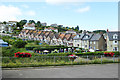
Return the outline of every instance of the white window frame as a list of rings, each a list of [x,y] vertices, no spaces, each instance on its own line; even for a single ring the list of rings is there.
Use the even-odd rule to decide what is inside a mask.
[[[90,41],[90,44],[92,44],[92,41]]]
[[[95,40],[94,43],[95,44],[96,44]]]
[[[113,37],[113,39],[118,39],[118,35],[116,34],[114,34]]]
[[[118,44],[118,42],[119,41],[115,40],[114,39],[113,44]],[[117,41],[117,43],[114,42]]]

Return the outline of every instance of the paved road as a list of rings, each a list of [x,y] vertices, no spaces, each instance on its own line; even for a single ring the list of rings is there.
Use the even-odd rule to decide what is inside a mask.
[[[93,64],[95,65],[83,65],[69,66],[48,68],[49,67],[45,68],[40,68],[30,69],[26,69],[22,68],[24,69],[14,70],[2,70],[2,77],[5,78],[118,78],[118,64],[95,64],[97,65]]]

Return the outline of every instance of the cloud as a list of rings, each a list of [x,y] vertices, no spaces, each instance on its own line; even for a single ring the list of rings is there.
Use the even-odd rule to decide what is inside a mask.
[[[10,6],[1,5],[0,8],[0,21],[6,21],[13,20],[17,20],[17,16],[18,16],[22,15],[22,11],[17,7],[16,7],[9,5]]]
[[[81,13],[86,12],[90,10],[90,8],[91,7],[87,6],[84,8],[80,8],[75,11]]]
[[[27,15],[30,16],[35,16],[36,15],[35,11],[28,11],[24,13]]]
[[[0,8],[0,21],[8,21],[12,20],[15,21],[19,21],[19,18],[22,16],[35,16],[36,12],[31,10],[29,11],[30,10],[26,11],[25,11],[17,7],[11,5],[5,6],[6,5],[1,5]]]

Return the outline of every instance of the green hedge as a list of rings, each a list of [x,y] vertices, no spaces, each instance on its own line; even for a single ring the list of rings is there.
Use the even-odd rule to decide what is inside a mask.
[[[73,54],[78,55],[76,56],[89,55],[104,55],[104,52],[111,52],[109,51],[100,51],[98,52],[92,52],[80,53],[70,53],[72,52],[64,53],[55,53],[43,54],[38,54],[41,56],[67,56]],[[120,52],[116,51],[114,51],[112,52],[116,54],[114,55],[120,55]],[[36,52],[36,54],[37,54],[37,53]]]
[[[33,51],[38,50],[53,50],[63,48],[69,48],[71,47],[61,46],[45,46],[41,45],[43,46],[39,45],[33,45],[35,46],[30,45],[26,45],[25,48],[28,50],[35,50]]]

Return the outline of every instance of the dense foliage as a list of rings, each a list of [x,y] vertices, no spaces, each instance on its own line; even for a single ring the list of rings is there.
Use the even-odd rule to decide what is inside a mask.
[[[13,47],[20,48],[24,48],[27,43],[26,41],[19,40],[14,42],[13,43]]]

